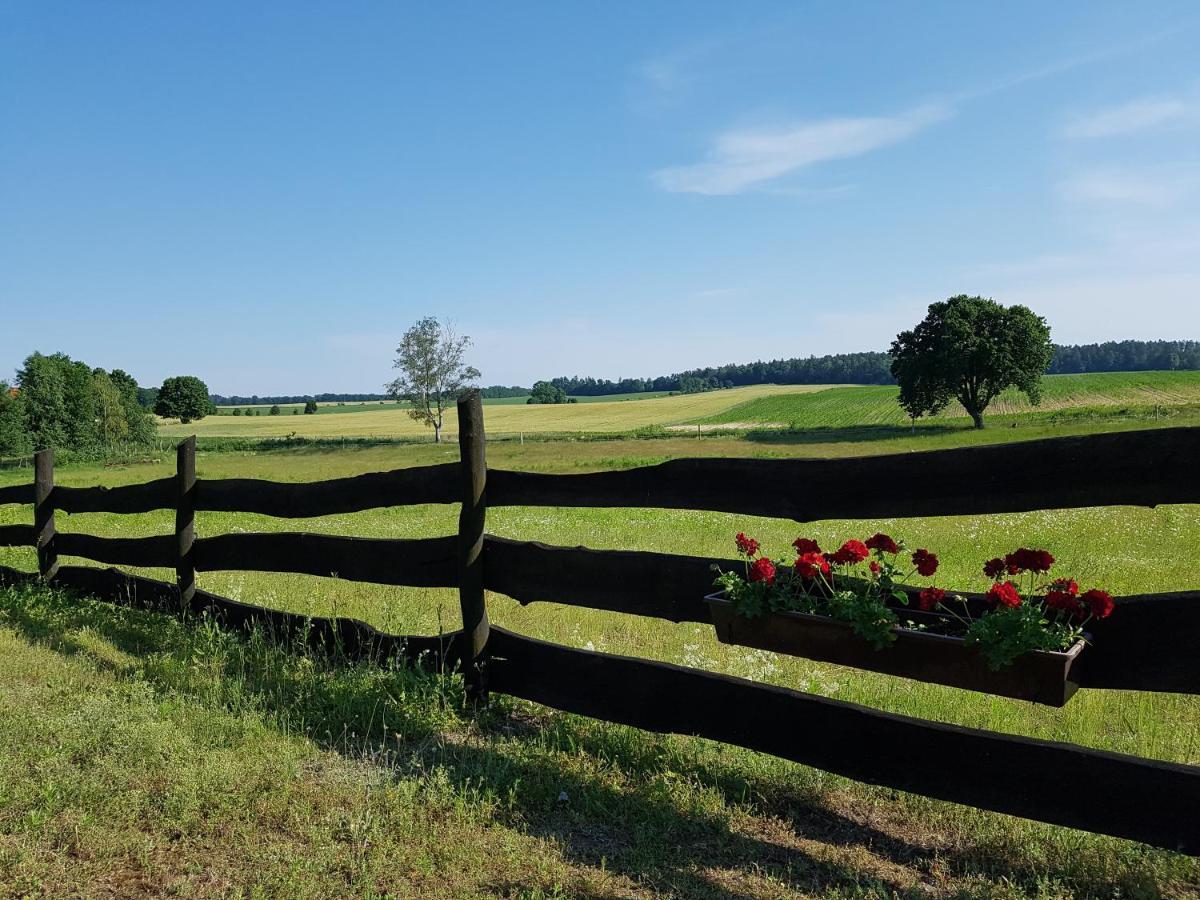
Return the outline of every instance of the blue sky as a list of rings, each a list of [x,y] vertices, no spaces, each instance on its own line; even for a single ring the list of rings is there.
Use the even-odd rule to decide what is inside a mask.
[[[449,318],[475,341],[471,358],[487,383],[522,383],[559,374],[648,375],[731,361],[885,348],[894,333],[920,319],[928,303],[962,291],[1028,304],[1049,319],[1056,341],[1200,337],[1200,7],[1179,3],[765,3],[533,4],[9,2],[0,6],[0,377],[6,377],[30,350],[62,350],[96,365],[127,368],[146,385],[176,373],[200,374],[216,392],[257,394],[379,389],[390,377],[392,351],[404,329],[423,314]]]

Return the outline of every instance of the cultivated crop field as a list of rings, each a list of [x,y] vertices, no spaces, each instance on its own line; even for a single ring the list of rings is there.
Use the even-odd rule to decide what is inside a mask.
[[[330,401],[317,403],[317,414],[333,414],[368,412],[383,412],[392,410],[397,405],[396,401],[351,401],[339,402]],[[580,396],[572,398],[576,403],[611,402],[651,399],[673,395],[673,392],[664,391],[593,396]],[[265,415],[273,404],[236,404],[217,407],[217,415],[233,415],[233,410],[238,409],[242,410],[253,409]],[[499,406],[526,405],[529,396],[483,398],[484,406]],[[282,415],[292,415],[294,410],[303,415],[304,403],[279,404]]]
[[[1039,407],[1032,407],[1021,393],[1008,390],[990,405],[984,417],[1006,423],[1032,415],[1039,419],[1117,416],[1132,413],[1153,413],[1153,407],[1174,408],[1200,405],[1200,372],[1107,373],[1047,376],[1043,380],[1043,398]],[[910,421],[897,403],[898,387],[872,386],[835,387],[805,395],[782,394],[759,397],[700,419],[705,424],[743,423],[747,425],[786,427],[801,429],[907,425]],[[960,405],[953,402],[940,416],[924,420],[919,424],[936,424],[969,418]]]
[[[716,430],[792,429],[813,430],[893,429],[910,423],[896,402],[897,390],[894,386],[760,385],[697,394],[677,395],[619,395],[615,397],[581,398],[580,404],[528,405],[518,397],[485,402],[485,423],[490,435],[619,434],[658,428],[693,430],[697,424]],[[1200,372],[1149,372],[1051,376],[1044,378],[1044,400],[1034,409],[1018,394],[1009,391],[992,404],[986,415],[994,424],[1054,425],[1073,420],[1153,419],[1156,413],[1190,421],[1200,417]],[[186,436],[244,438],[429,438],[432,433],[397,404],[324,405],[317,416],[292,415],[288,406],[277,416],[211,416],[185,426],[171,420],[160,423],[160,434],[166,439]],[[938,429],[968,425],[969,419],[956,403],[938,417],[920,420],[917,427]],[[453,409],[446,419],[446,436],[455,435]]]
[[[585,403],[550,405],[499,402],[485,404],[485,425],[493,433],[544,432],[626,432],[640,428],[685,421],[711,415],[741,403],[765,396],[818,391],[824,386],[802,385],[761,385],[704,393],[653,397],[646,399],[602,399]],[[351,415],[322,415],[296,416],[286,413],[276,416],[211,416],[185,426],[173,421],[162,425],[160,431],[167,436],[281,437],[294,433],[303,437],[325,438],[348,437],[417,437],[431,434],[430,429],[412,419],[404,408],[390,404]],[[452,407],[447,418],[447,434],[455,434],[454,412]]]
[[[181,892],[212,893],[249,879],[262,893],[318,896],[367,892],[429,895],[448,877],[451,895],[504,892],[505,885],[536,885],[541,894],[628,896],[952,895],[957,896],[1187,895],[1200,889],[1200,863],[1143,847],[868,787],[753,753],[692,739],[660,737],[504,700],[483,717],[463,716],[457,685],[395,671],[341,670],[147,614],[12,595],[0,607],[0,700],[9,712],[0,728],[0,883],[67,886],[88,877],[175,879]],[[709,512],[506,508],[489,511],[490,532],[548,543],[730,556],[734,532],[743,529],[779,552],[800,532],[829,543],[883,529],[942,555],[939,583],[959,589],[981,588],[983,559],[1023,544],[1051,548],[1063,572],[1122,593],[1200,588],[1191,550],[1200,539],[1200,506],[1165,506],[821,524],[814,526]],[[1200,698],[1089,690],[1058,710],[718,644],[710,629],[488,596],[493,621],[517,631],[567,644],[703,667],[916,716],[1195,764],[1200,763]],[[488,461],[495,467],[574,472],[635,466],[683,455],[817,455],[908,450],[1012,435],[997,429],[887,439],[856,445],[733,439],[492,444]],[[312,614],[353,616],[394,632],[433,633],[458,627],[455,591],[363,585],[297,575],[201,573],[201,587],[239,599]],[[457,459],[455,446],[412,445],[350,450],[200,454],[199,476],[305,481]],[[293,521],[246,514],[201,513],[198,532],[301,530],[372,537],[426,537],[454,532],[457,507],[419,506]],[[114,536],[170,533],[171,513],[61,516],[58,528]],[[123,484],[171,474],[171,457],[124,467],[66,466],[57,475],[64,485]],[[0,548],[0,564],[34,568],[32,550]],[[29,521],[30,508],[0,507],[0,524]],[[29,479],[29,471],[0,471],[0,485]],[[72,866],[61,867],[62,847],[75,847]],[[1022,429],[1022,437],[1078,430]],[[1097,787],[1063,784],[1064,803],[1077,790]],[[32,748],[52,747],[46,763]]]

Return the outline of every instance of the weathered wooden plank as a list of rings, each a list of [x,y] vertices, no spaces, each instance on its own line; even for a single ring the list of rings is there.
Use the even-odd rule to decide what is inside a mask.
[[[1200,591],[1118,596],[1115,610],[1110,618],[1088,624],[1094,643],[1084,652],[1081,682],[1082,687],[1200,694],[1200,653],[1196,652],[1200,630]]]
[[[9,504],[33,504],[35,497],[34,483],[30,483],[18,484],[0,487],[0,505]]]
[[[35,480],[34,518],[35,540],[37,551],[39,571],[43,579],[49,581],[55,576],[58,566],[58,559],[56,549],[56,527],[52,496],[54,488],[54,449],[45,449],[37,452],[34,458]]]
[[[195,525],[195,508],[197,481],[196,470],[196,438],[192,435],[177,446],[177,461],[175,483],[175,531],[173,544],[177,588],[179,592],[181,607],[187,608],[197,588],[194,555]]]
[[[169,508],[174,505],[174,478],[165,478],[143,483],[112,487],[99,486],[87,487],[69,487],[57,485],[50,500],[56,509],[70,513],[105,512],[124,514],[134,514]]]
[[[486,693],[482,663],[489,632],[489,621],[485,603],[484,574],[484,532],[487,506],[486,489],[487,474],[486,455],[486,441],[481,396],[478,390],[471,390],[457,401],[459,432],[461,484],[457,571],[463,632],[466,642],[464,651],[467,662],[464,672],[470,694],[478,698]]]
[[[10,525],[0,526],[0,546],[34,546],[36,542],[36,530],[32,525],[14,524]]]
[[[239,511],[288,518],[298,518],[347,513],[382,507],[430,503],[454,503],[460,500],[459,467],[454,462],[308,483],[284,483],[253,479],[200,480],[196,494],[196,509],[203,511]]]
[[[347,618],[310,617],[239,602],[197,589],[187,613],[191,615],[207,614],[226,627],[246,631],[255,630],[280,644],[300,644],[338,654],[346,659],[371,659],[382,661],[394,657],[401,657],[436,670],[458,667],[461,635],[458,631],[436,636],[409,636],[384,633],[361,621]],[[167,582],[128,574],[115,569],[61,566],[55,585],[71,588],[108,602],[173,614],[180,614],[176,586]],[[0,566],[0,584],[36,583],[38,575]]]
[[[642,507],[701,509],[811,521],[821,519],[932,516],[1010,512],[1060,508],[1200,502],[1200,428],[1172,428],[1009,443],[991,446],[841,459],[681,459],[631,470],[565,475],[490,470],[488,495],[491,506]]]
[[[1144,759],[1065,744],[929,722],[776,687],[661,663],[572,649],[527,638],[493,627],[489,645],[489,689],[508,694],[567,711],[663,733],[696,735],[766,753],[858,780],[989,810],[1137,841],[1200,856],[1200,768]],[[1095,786],[1094,790],[1065,790],[1072,783]]]
[[[131,538],[103,537],[80,533],[68,533],[58,532],[54,541],[58,555],[79,557],[113,565],[126,565],[148,567],[169,567],[174,565],[174,537],[169,535]]]
[[[666,619],[675,622],[710,622],[710,614],[702,598],[713,591],[714,562],[728,568],[740,568],[740,562],[642,551],[610,550],[600,551],[582,547],[562,547],[533,542],[523,542],[487,535],[484,552],[484,583],[487,589],[504,594],[524,604],[543,601]]]
[[[725,570],[738,570],[740,561],[638,551],[606,551],[516,541],[489,535],[485,543],[485,587],[526,604],[542,601],[683,622],[712,622],[703,597],[712,592],[713,564]],[[1112,618],[1088,624],[1094,638],[1081,661],[1081,684],[1086,687],[1200,694],[1200,654],[1195,652],[1195,635],[1200,634],[1200,591],[1118,597]],[[961,591],[977,613],[985,607],[981,594]],[[914,596],[919,589],[911,586],[906,592]]]
[[[453,587],[457,584],[456,565],[457,536],[421,539],[366,539],[304,533],[244,533],[196,539],[193,549],[196,571],[233,570],[287,572],[336,577],[347,580],[386,584],[428,587]]]

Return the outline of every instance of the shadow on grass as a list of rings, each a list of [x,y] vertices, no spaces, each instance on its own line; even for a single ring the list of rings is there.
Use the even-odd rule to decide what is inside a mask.
[[[794,444],[859,443],[938,435],[970,433],[975,429],[959,424],[922,424],[914,430],[909,425],[868,425],[844,427],[825,426],[812,428],[750,429],[743,433],[746,440],[768,444]]]
[[[1057,879],[1087,893],[1110,891],[1101,867],[1091,871],[1054,853],[1022,855],[1016,843],[980,841],[947,848],[937,839],[905,840],[839,813],[801,767],[793,767],[784,781],[742,769],[693,742],[668,740],[632,729],[544,711],[507,698],[496,698],[487,709],[467,709],[460,678],[434,675],[400,665],[382,666],[278,646],[259,634],[240,637],[203,621],[185,623],[167,615],[115,606],[65,592],[28,588],[0,589],[0,620],[31,641],[70,655],[85,655],[100,668],[146,680],[154,687],[240,712],[253,711],[288,733],[303,733],[320,747],[385,767],[397,778],[418,779],[437,769],[466,797],[482,792],[497,799],[500,823],[555,842],[567,859],[628,877],[650,890],[691,896],[754,897],[765,885],[800,892],[852,887],[856,892],[924,895],[950,874],[976,882],[982,876],[1030,888]],[[96,636],[132,658],[123,662],[96,657]],[[490,889],[507,896],[522,887],[499,880]],[[1111,853],[1113,848],[1099,845],[1095,854]]]

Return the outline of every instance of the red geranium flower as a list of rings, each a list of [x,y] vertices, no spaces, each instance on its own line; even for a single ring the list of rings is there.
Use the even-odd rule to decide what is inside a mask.
[[[863,542],[851,539],[845,542],[832,556],[832,561],[838,564],[854,564],[863,561],[869,554],[869,550]]]
[[[1046,550],[1035,550],[1027,548],[1021,548],[1006,556],[1004,561],[1010,574],[1016,574],[1022,571],[1027,571],[1037,573],[1049,571],[1056,558]]]
[[[1013,581],[995,583],[985,594],[985,599],[994,605],[1014,607],[1021,605],[1021,598],[1017,586]]]
[[[820,547],[816,541],[808,538],[798,537],[792,544],[798,554],[813,553],[821,553]]]
[[[881,571],[881,567],[879,563],[873,560],[869,564],[869,569],[872,574],[877,574]]]
[[[1094,617],[1100,619],[1108,617],[1113,611],[1115,603],[1112,595],[1105,591],[1098,589],[1090,589],[1080,599],[1088,604]]]
[[[772,561],[765,556],[754,561],[749,568],[749,580],[752,582],[765,581],[769,587],[775,583],[776,569]]]
[[[877,533],[865,541],[865,546],[870,549],[893,554],[898,553],[900,548],[893,538],[888,535],[881,533]]]
[[[830,571],[830,563],[823,555],[817,552],[805,552],[798,557],[794,565],[795,570],[801,577],[810,579],[822,574],[828,575]]]
[[[1046,596],[1046,605],[1050,608],[1067,612],[1074,616],[1080,616],[1085,612],[1085,606],[1077,596],[1078,592],[1078,586],[1075,582],[1068,579],[1063,579],[1053,583]]]
[[[938,557],[923,548],[919,548],[912,555],[912,561],[920,575],[924,577],[932,576],[937,570],[938,566]]]
[[[759,550],[759,543],[756,539],[749,538],[743,533],[739,532],[736,536],[735,540],[738,552],[748,557],[754,556]]]
[[[928,587],[921,591],[918,596],[918,604],[920,609],[924,611],[929,611],[934,609],[946,596],[946,592],[942,589],[934,587]]]
[[[995,580],[999,578],[1007,569],[1005,561],[999,558],[993,558],[985,563],[983,570],[985,575],[989,578]]]

